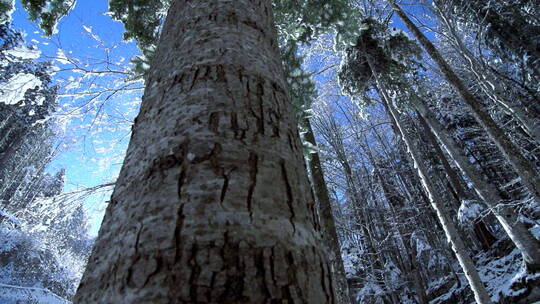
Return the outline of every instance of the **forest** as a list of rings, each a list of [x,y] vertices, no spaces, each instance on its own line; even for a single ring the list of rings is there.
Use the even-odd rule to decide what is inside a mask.
[[[139,303],[479,304],[540,304],[540,2],[531,0],[0,0],[0,304]]]

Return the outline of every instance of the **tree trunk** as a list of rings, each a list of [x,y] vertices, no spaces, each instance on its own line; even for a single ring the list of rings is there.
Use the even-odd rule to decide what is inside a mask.
[[[376,88],[387,111],[406,146],[412,159],[423,186],[427,193],[432,207],[435,211],[447,238],[469,283],[471,289],[478,304],[488,304],[492,303],[490,298],[472,260],[468,254],[463,241],[454,223],[448,215],[444,207],[444,201],[436,194],[438,191],[431,179],[427,168],[422,160],[419,148],[418,143],[414,141],[410,133],[406,130],[401,117],[394,108],[381,80],[378,72],[369,54],[366,59],[375,79]]]
[[[458,175],[450,165],[445,156],[435,136],[427,123],[421,114],[417,110],[417,115],[426,137],[429,143],[433,146],[438,157],[442,164],[442,166],[447,177],[460,202],[473,199],[474,198],[471,192],[462,185],[460,177]],[[474,231],[482,246],[481,247],[486,250],[490,248],[497,240],[487,228],[483,221],[478,221],[474,223]]]
[[[386,105],[389,113],[394,119],[405,143],[410,153],[421,180],[428,194],[432,206],[435,210],[442,226],[454,252],[474,294],[475,299],[478,304],[485,304],[492,303],[486,289],[482,282],[473,262],[467,252],[464,244],[455,225],[449,217],[444,209],[444,203],[437,194],[437,190],[435,186],[432,182],[428,174],[428,170],[423,163],[417,147],[407,130],[405,130],[403,125],[399,116],[393,107],[388,101],[388,97],[382,88],[379,89],[382,94],[381,98]]]
[[[341,252],[341,246],[338,239],[332,207],[325,180],[323,171],[318,152],[313,152],[307,160],[311,175],[311,179],[313,184],[314,192],[317,203],[321,225],[322,234],[330,250],[330,259],[332,262],[334,277],[335,278],[337,303],[341,303],[346,304],[351,303],[351,299],[345,273]],[[317,145],[315,138],[309,119],[305,118],[302,123],[307,131],[304,135],[306,141],[316,147]]]
[[[531,269],[540,269],[540,242],[536,239],[519,219],[513,210],[504,203],[504,199],[500,196],[496,187],[485,181],[482,177],[468,161],[466,156],[459,148],[456,143],[447,133],[444,128],[436,119],[432,113],[422,100],[417,99],[415,106],[439,140],[443,145],[456,164],[460,169],[469,179],[473,185],[474,190],[492,211],[510,238],[522,253],[525,264]]]
[[[392,188],[390,186],[383,177],[376,163],[368,145],[366,145],[366,150],[368,158],[372,164],[374,172],[378,180],[383,191],[383,194],[389,204],[390,208],[395,224],[395,228],[400,238],[408,260],[406,274],[410,279],[416,292],[419,304],[426,304],[429,302],[425,290],[420,271],[420,266],[416,259],[416,251],[412,249],[410,245],[411,241],[410,234],[403,233],[398,222],[398,217],[396,214],[395,209],[402,209],[405,205],[405,200],[399,193],[398,189]]]
[[[140,113],[135,122],[126,157],[86,270],[73,303],[335,303],[330,263],[315,227],[316,208],[306,173],[298,131],[278,51],[270,1],[245,0],[187,1],[175,0],[169,11],[148,79]]]
[[[494,103],[501,107],[508,115],[512,116],[527,134],[536,142],[540,144],[540,123],[535,121],[536,119],[527,112],[522,105],[505,97],[505,91],[498,76],[484,68],[481,63],[464,44],[463,41],[457,32],[451,20],[444,14],[440,4],[436,1],[439,18],[443,21],[453,40],[460,54],[468,61],[470,70],[476,78],[480,87]]]
[[[459,78],[430,41],[406,15],[404,11],[396,4],[394,0],[386,0],[394,9],[394,10],[403,21],[411,32],[415,35],[417,39],[438,66],[446,80],[452,85],[472,112],[475,119],[479,122],[510,164],[513,166],[516,172],[520,177],[523,184],[529,191],[535,200],[537,204],[540,204],[540,175],[535,168],[534,164],[525,158],[504,132],[488,114],[484,110],[481,103],[467,88],[461,79]]]

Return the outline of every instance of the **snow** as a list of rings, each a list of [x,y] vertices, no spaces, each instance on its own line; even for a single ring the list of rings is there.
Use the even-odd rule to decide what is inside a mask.
[[[94,33],[92,27],[90,26],[82,25],[82,26],[87,33],[96,41],[102,43],[103,43],[99,36]]]
[[[0,219],[4,220],[8,220],[11,223],[15,225],[20,225],[21,223],[21,221],[17,218],[11,214],[1,209],[0,210]]]
[[[364,286],[358,293],[357,295],[357,299],[358,303],[363,303],[368,302],[365,300],[371,298],[369,297],[373,297],[376,299],[375,302],[371,302],[369,303],[379,304],[383,304],[382,296],[385,292],[382,290],[380,286],[372,282],[367,282]]]
[[[35,75],[26,73],[18,73],[7,81],[7,82],[0,84],[0,102],[5,104],[12,105],[16,104],[24,100],[24,96],[27,90],[37,87],[41,86],[42,82]],[[41,99],[37,102],[43,102],[44,99]]]
[[[0,299],[1,303],[6,304],[14,304],[23,302],[26,303],[53,304],[65,304],[72,303],[58,296],[46,289],[41,288],[17,286],[5,284],[0,284]]]
[[[11,9],[7,11],[0,14],[0,24],[3,24],[7,22],[11,22],[11,17],[13,13],[15,10],[15,0],[0,0],[0,3],[6,4],[10,6],[11,8]]]
[[[91,242],[72,220],[65,220],[72,218],[77,221],[77,217],[73,217],[74,211],[69,212],[70,207],[60,203],[60,199],[48,198],[40,198],[23,210],[15,215],[0,209],[0,303],[70,303],[63,298],[74,294],[86,263],[84,255],[81,250],[88,251]]]
[[[486,286],[494,301],[498,303],[501,295],[517,295],[516,291],[512,291],[510,287],[516,277],[517,278],[521,272],[521,253],[516,249],[509,254],[499,259],[492,260],[494,259],[489,260],[491,257],[482,256],[478,263],[485,265],[479,268],[479,273],[483,282],[486,282]]]
[[[400,35],[404,36],[408,38],[409,37],[407,33],[400,29],[393,27],[394,28],[390,28],[389,35],[391,37]]]
[[[432,249],[430,245],[428,243],[424,235],[415,232],[411,235],[410,242],[410,246],[416,246],[417,258],[420,258],[423,252],[426,252]]]
[[[62,49],[58,49],[57,52],[56,56],[55,61],[59,62],[60,64],[64,64],[66,65],[71,63]]]
[[[27,60],[31,60],[39,58],[41,55],[41,51],[40,51],[36,49],[31,49],[25,46],[20,46],[13,49],[6,51],[7,54],[17,57],[19,59]]]
[[[524,287],[514,283],[519,282],[537,280],[540,278],[540,274],[527,274],[522,266],[522,256],[518,249],[514,249],[500,257],[493,257],[493,251],[485,252],[477,256],[476,265],[478,265],[478,271],[482,281],[485,285],[488,292],[491,296],[492,302],[497,303],[504,299],[506,304],[509,298],[521,295],[526,291]],[[468,286],[462,274],[459,274],[461,282],[459,289],[455,283],[445,292],[435,299],[430,302],[430,304],[445,303],[462,295],[467,293]],[[447,277],[431,282],[428,287],[428,293],[434,293],[432,292],[453,278]],[[536,225],[529,230],[538,238],[540,235],[540,226]],[[509,240],[502,240],[508,244]]]
[[[470,225],[476,221],[477,219],[481,217],[483,211],[486,209],[484,205],[479,202],[475,200],[463,200],[461,205],[458,211],[458,219],[460,224],[465,225]]]

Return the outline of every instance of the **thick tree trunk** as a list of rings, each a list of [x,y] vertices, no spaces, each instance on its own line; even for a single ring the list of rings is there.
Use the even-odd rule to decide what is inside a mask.
[[[482,107],[482,103],[469,91],[461,79],[455,73],[435,47],[429,40],[407,16],[403,10],[396,4],[394,0],[386,0],[394,9],[394,10],[414,35],[439,68],[445,78],[455,89],[472,112],[473,116],[482,126],[501,152],[512,166],[520,177],[523,184],[529,191],[537,203],[540,204],[540,174],[535,168],[532,162],[526,159],[503,131]]]
[[[475,169],[468,161],[462,150],[460,150],[457,144],[447,133],[444,128],[436,119],[434,115],[424,103],[422,100],[418,99],[415,106],[426,122],[452,158],[461,171],[469,178],[477,195],[490,207],[508,235],[515,245],[522,253],[525,264],[532,269],[540,269],[540,242],[536,239],[519,219],[517,215],[510,207],[505,204],[504,199],[500,196],[496,187],[486,181]]]
[[[75,297],[76,303],[335,303],[330,264],[315,228],[316,207],[307,177],[296,122],[290,101],[277,47],[271,1],[243,0],[187,1],[176,0],[169,11],[148,80],[140,113],[136,120],[125,160],[85,273]]]
[[[325,180],[323,171],[318,152],[311,154],[307,162],[310,170],[315,196],[317,203],[322,233],[325,240],[330,250],[330,257],[332,264],[336,287],[336,302],[346,304],[351,303],[351,299],[345,273],[341,252],[341,246],[338,239],[332,207]],[[316,147],[317,145],[313,131],[309,119],[306,117],[302,123],[307,130],[304,136],[306,141]]]

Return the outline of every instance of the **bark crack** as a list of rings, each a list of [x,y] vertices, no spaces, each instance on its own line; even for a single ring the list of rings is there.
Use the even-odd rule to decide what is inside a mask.
[[[188,285],[190,288],[189,294],[190,294],[191,303],[199,303],[199,301],[197,301],[197,288],[198,286],[196,282],[200,274],[201,269],[196,260],[197,253],[198,251],[198,247],[197,243],[194,243],[191,249],[191,256],[189,261],[189,265],[192,267]]]
[[[222,186],[220,196],[220,203],[222,206],[228,189],[229,183],[229,177],[231,173],[235,170],[236,170],[236,167],[234,167],[230,169],[229,172],[225,173],[225,169],[221,168],[219,168],[218,173],[223,179],[224,180]]]
[[[265,131],[264,110],[264,105],[263,107],[264,102],[264,98],[263,97],[264,93],[264,89],[263,84],[262,85],[263,80],[259,80],[257,87],[256,96],[257,94],[257,100],[259,104],[260,110],[259,108],[259,113],[260,119],[258,120],[259,124],[258,129],[259,127],[259,133],[264,135]]]
[[[178,180],[177,193],[178,199],[180,204],[177,210],[176,215],[176,220],[174,233],[175,255],[175,263],[177,263],[181,260],[182,250],[182,239],[181,234],[184,224],[185,216],[183,213],[184,204],[181,200],[182,196],[182,188],[186,181],[187,177],[187,164],[186,160],[187,150],[187,146],[190,144],[188,139],[179,146],[179,150],[177,153],[179,159],[181,159],[180,171]]]
[[[176,221],[174,234],[175,242],[175,263],[179,262],[181,260],[182,250],[182,238],[181,233],[183,228],[185,217],[183,213],[184,204],[181,204],[178,209],[177,212],[177,217]]]
[[[197,79],[200,72],[200,68],[197,68],[194,72],[193,78],[192,78],[190,87],[188,91],[192,91],[193,88],[195,84]]]
[[[159,273],[161,269],[163,266],[163,261],[161,257],[159,256],[155,257],[152,259],[154,260],[156,265],[155,266],[154,270],[152,271],[147,275],[145,280],[141,288],[143,288],[150,280],[155,274]]]
[[[238,118],[237,113],[233,112],[231,113],[230,114],[230,118],[231,130],[232,128],[234,134],[234,138],[241,141],[242,143],[246,144],[244,140],[245,138],[246,132],[244,129],[240,129],[238,122]]]
[[[140,234],[141,234],[143,228],[143,224],[141,223],[140,222],[140,226],[137,233],[134,248],[135,246],[135,253],[137,256],[138,252],[138,247],[140,238]]]
[[[326,296],[326,303],[334,303],[334,299],[330,296],[333,294],[331,291],[327,290],[327,285],[328,281],[325,280],[327,276],[326,272],[325,264],[323,262],[323,258],[319,256],[319,258],[321,270],[321,284],[323,288],[323,290]],[[332,274],[328,275],[328,277],[330,281],[329,287],[331,290],[333,285],[331,281],[333,279],[333,275]],[[313,253],[316,257],[318,255],[315,248],[311,248],[313,249]]]
[[[220,112],[212,112],[210,115],[208,123],[209,127],[209,129],[213,132],[217,134],[218,132],[219,125],[220,119]]]
[[[258,163],[258,157],[256,153],[250,152],[248,160],[249,172],[250,184],[248,189],[247,200],[246,202],[249,215],[251,221],[253,220],[252,199],[255,188],[257,183]]]
[[[282,178],[284,182],[286,192],[287,200],[286,202],[289,208],[291,215],[289,219],[290,222],[293,228],[293,234],[295,234],[296,230],[295,224],[294,223],[295,213],[293,203],[294,200],[292,192],[292,188],[290,184],[286,169],[285,162],[282,158],[280,162],[280,163]]]
[[[216,157],[222,150],[222,146],[218,143],[214,143],[214,145],[211,151],[207,154],[200,156],[199,156],[194,157],[191,163],[196,164],[202,163],[202,162],[210,160],[212,163],[212,165],[217,166],[217,162]]]

